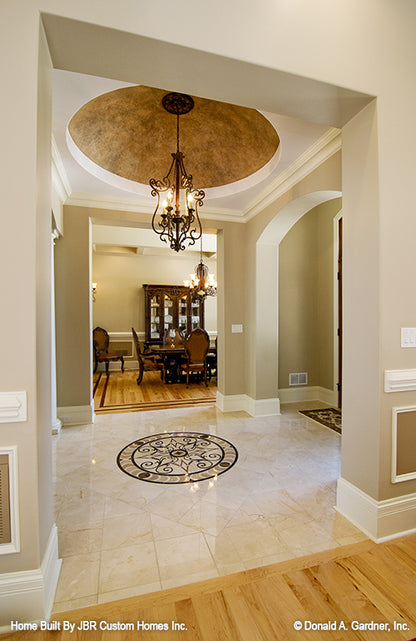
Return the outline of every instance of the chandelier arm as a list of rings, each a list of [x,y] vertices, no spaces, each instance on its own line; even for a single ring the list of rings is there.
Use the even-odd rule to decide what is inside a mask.
[[[180,127],[179,116],[187,113],[194,107],[194,101],[190,96],[176,93],[171,93],[164,96],[161,103],[167,112],[177,115],[176,124],[177,141],[176,153],[172,153],[172,163],[166,176],[161,181],[153,178],[149,181],[152,196],[157,197],[157,203],[152,219],[152,228],[160,237],[163,242],[169,242],[171,248],[178,252],[186,248],[186,241],[190,245],[194,245],[197,240],[202,237],[202,228],[198,213],[198,205],[202,207],[205,191],[194,188],[192,181],[192,174],[187,174],[184,164],[184,155],[180,150]],[[163,213],[158,213],[161,206],[160,194],[169,190],[168,203],[163,205]],[[180,206],[181,189],[185,191],[185,204],[182,215]]]

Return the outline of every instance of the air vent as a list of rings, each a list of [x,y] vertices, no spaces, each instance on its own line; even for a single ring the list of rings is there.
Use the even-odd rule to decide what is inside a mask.
[[[289,385],[292,386],[307,385],[308,381],[308,374],[306,373],[290,373],[289,376]]]
[[[11,542],[10,511],[10,500],[9,477],[9,456],[6,454],[1,454],[0,457],[0,544],[9,543]]]

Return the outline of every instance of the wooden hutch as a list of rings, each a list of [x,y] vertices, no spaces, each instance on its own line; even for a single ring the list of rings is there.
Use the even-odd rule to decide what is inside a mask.
[[[145,342],[147,346],[162,343],[164,334],[167,329],[179,329],[185,336],[197,327],[204,328],[204,300],[197,300],[193,299],[188,287],[177,285],[154,285],[144,284],[145,302]]]

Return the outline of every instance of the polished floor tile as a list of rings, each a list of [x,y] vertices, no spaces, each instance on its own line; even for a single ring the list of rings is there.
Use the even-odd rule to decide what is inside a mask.
[[[365,539],[361,532],[334,510],[336,498],[336,482],[340,472],[340,435],[299,414],[298,407],[286,405],[279,416],[254,418],[242,412],[222,413],[212,407],[98,415],[94,424],[66,428],[53,438],[55,463],[55,510],[59,541],[59,553],[63,561],[54,607],[58,611],[124,598],[273,563]],[[190,484],[174,485],[145,482],[129,476],[119,469],[116,460],[118,453],[129,443],[149,435],[174,431],[193,431],[216,435],[232,443],[238,449],[238,460],[232,468],[215,478]],[[304,410],[311,405],[302,404]]]

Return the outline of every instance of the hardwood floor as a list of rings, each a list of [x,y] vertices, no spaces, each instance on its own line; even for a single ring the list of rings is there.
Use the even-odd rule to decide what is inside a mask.
[[[142,639],[149,641],[252,641],[331,640],[394,641],[414,639],[416,634],[416,534],[378,545],[366,541],[301,558],[164,591],[67,612],[54,616],[50,625],[56,625],[56,632],[20,632],[5,635],[3,640],[36,641],[84,641],[88,639],[96,641],[128,641]],[[97,625],[97,630],[78,630],[81,621],[91,621]],[[167,630],[151,630],[149,624],[166,624]],[[64,621],[75,624],[73,632],[62,630]],[[129,624],[133,629],[110,629],[112,625]],[[172,629],[172,622],[184,626],[184,630]],[[138,629],[138,622],[144,625],[144,629]]]
[[[167,384],[162,381],[159,372],[144,372],[143,379],[138,387],[136,380],[139,373],[135,370],[126,370],[125,372],[113,371],[108,377],[104,374],[95,374],[93,378],[95,413],[126,412],[155,409],[166,409],[174,407],[188,407],[196,405],[215,403],[217,386],[215,378],[210,381],[207,388],[203,382],[190,382],[188,389],[185,383]]]

